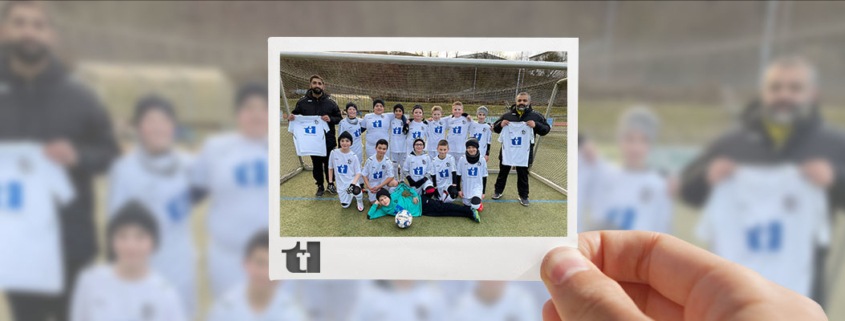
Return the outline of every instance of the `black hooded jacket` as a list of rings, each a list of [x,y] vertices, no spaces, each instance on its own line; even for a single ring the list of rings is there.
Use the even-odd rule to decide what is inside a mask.
[[[294,109],[291,113],[295,115],[312,116],[319,116],[328,115],[330,119],[328,123],[330,131],[326,133],[326,141],[327,151],[333,150],[337,145],[335,126],[342,120],[342,115],[337,104],[325,90],[319,98],[314,97],[310,88],[306,93],[296,104]]]
[[[550,131],[551,127],[547,122],[544,116],[534,110],[530,104],[521,115],[518,112],[514,103],[509,109],[509,110],[493,123],[493,131],[498,134],[501,134],[502,129],[501,122],[506,119],[510,122],[524,122],[532,120],[536,123],[533,129],[535,135],[546,136]],[[529,168],[533,161],[534,142],[530,146],[531,155],[529,155]],[[501,159],[501,150],[499,156]]]
[[[119,148],[115,140],[109,115],[95,95],[80,82],[70,77],[65,67],[57,59],[52,59],[45,71],[30,81],[22,78],[10,70],[7,55],[0,53],[0,141],[30,141],[45,143],[58,139],[66,139],[73,145],[79,157],[77,165],[67,170],[76,194],[75,200],[59,211],[63,236],[63,246],[68,257],[77,260],[90,260],[96,253],[96,246],[93,214],[94,202],[92,181],[95,175],[105,171],[119,154]]]

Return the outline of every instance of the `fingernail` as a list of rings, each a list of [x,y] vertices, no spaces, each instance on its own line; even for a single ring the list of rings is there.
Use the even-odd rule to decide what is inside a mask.
[[[570,248],[555,249],[551,255],[546,257],[546,262],[543,264],[547,279],[555,285],[559,285],[577,273],[580,272],[589,270],[589,267],[583,255],[578,250]]]

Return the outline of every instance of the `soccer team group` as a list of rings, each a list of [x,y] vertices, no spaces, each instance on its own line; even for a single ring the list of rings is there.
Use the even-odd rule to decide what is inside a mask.
[[[452,103],[450,116],[443,118],[444,110],[442,106],[432,106],[428,120],[421,104],[412,107],[410,120],[405,114],[405,107],[401,104],[394,104],[392,114],[385,114],[385,102],[380,99],[373,100],[373,112],[358,119],[358,106],[351,102],[345,105],[345,118],[336,103],[325,90],[322,77],[315,75],[310,78],[309,89],[288,117],[289,123],[288,130],[293,136],[298,156],[311,156],[318,198],[326,192],[337,194],[342,207],[347,209],[355,198],[358,211],[364,211],[364,192],[372,204],[367,216],[372,219],[406,210],[413,216],[447,216],[466,217],[480,223],[479,211],[484,209],[482,202],[487,196],[488,161],[494,132],[498,134],[502,147],[500,154],[500,171],[492,198],[501,199],[511,166],[515,167],[518,174],[519,202],[528,207],[528,167],[531,162],[535,135],[545,135],[551,130],[544,117],[530,107],[530,94],[524,92],[517,95],[517,103],[492,124],[487,123],[488,108],[481,106],[476,111],[476,121],[465,111],[462,103],[458,101]],[[335,140],[334,124],[339,126],[339,134]],[[328,185],[323,189],[324,175]],[[452,203],[459,199],[462,204]]]

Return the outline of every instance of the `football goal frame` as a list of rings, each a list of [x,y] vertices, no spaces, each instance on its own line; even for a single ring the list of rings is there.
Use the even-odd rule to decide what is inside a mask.
[[[455,58],[426,57],[391,55],[330,52],[282,52],[278,59],[324,60],[344,62],[359,62],[382,63],[436,66],[505,68],[524,70],[535,70],[539,69],[552,70],[568,70],[567,62],[477,59]],[[544,115],[547,120],[550,116],[558,92],[567,85],[567,78],[563,77],[555,83],[547,106]],[[530,175],[562,194],[567,195],[567,188],[545,177],[529,168]],[[299,166],[295,169],[286,173],[281,173],[280,184],[303,171],[313,171],[312,167],[304,162],[301,156],[298,156]],[[282,105],[284,109],[283,115],[290,115],[292,110],[289,104],[284,82],[280,74],[280,89]],[[539,136],[535,142],[534,148],[531,152],[534,156],[535,164],[538,149],[542,141],[542,136]],[[489,173],[499,173],[498,168],[489,169]],[[288,120],[280,119],[280,126],[286,124]],[[519,82],[519,78],[517,78],[517,89]],[[510,172],[515,175],[515,170]],[[518,88],[514,94],[519,92]]]

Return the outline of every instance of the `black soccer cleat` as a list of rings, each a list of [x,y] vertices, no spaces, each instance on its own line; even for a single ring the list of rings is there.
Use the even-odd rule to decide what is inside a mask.
[[[520,196],[519,198],[519,202],[522,206],[526,206],[526,207],[530,205],[530,203],[528,199]]]
[[[331,194],[337,194],[337,190],[335,186],[336,185],[332,183],[327,185],[327,191]]]
[[[316,193],[316,197],[322,197],[325,191],[323,186],[318,186],[317,192]]]
[[[502,197],[502,193],[498,192],[494,192],[494,196],[493,194],[492,199],[497,200],[501,198]]]

